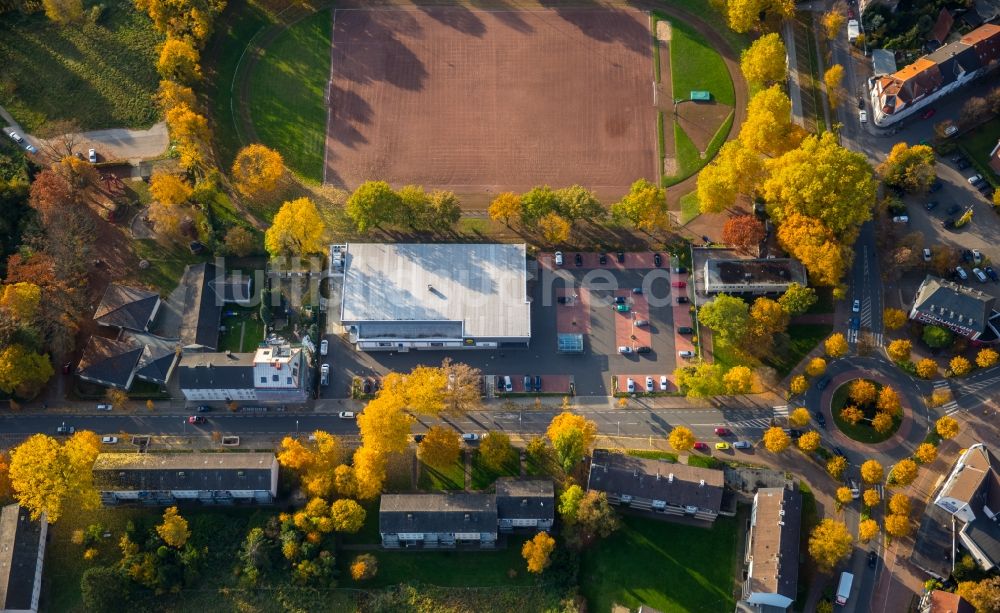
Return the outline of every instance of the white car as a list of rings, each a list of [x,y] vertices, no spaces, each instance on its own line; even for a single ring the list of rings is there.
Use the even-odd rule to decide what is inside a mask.
[[[964,281],[968,279],[968,275],[964,269],[960,266],[955,267],[955,271],[958,275],[961,280]]]
[[[97,156],[96,151],[93,147],[88,150],[88,161],[93,164],[93,163],[97,163],[98,159]]]
[[[635,383],[633,379],[631,378],[627,378],[626,387],[627,392],[631,393],[636,391],[635,390]]]
[[[337,414],[340,419],[355,419],[356,417],[355,412],[347,411],[342,411]]]
[[[654,381],[652,377],[647,375],[646,380],[646,391],[647,393],[655,391],[654,390]]]
[[[979,174],[975,174],[967,178],[967,182],[972,185],[975,185],[984,181],[983,177]]]
[[[695,357],[695,352],[690,350],[682,350],[677,352],[680,358],[690,359]]]
[[[321,341],[320,346],[320,353],[322,356],[326,356],[328,354],[328,350],[329,346],[328,340],[325,339]]]
[[[101,411],[112,411],[114,407],[110,404],[106,403],[102,403],[97,405],[96,410]]]
[[[904,223],[904,224],[909,222],[909,217],[906,215],[900,215],[902,216],[897,216],[893,217],[892,221],[895,223]]]
[[[321,367],[321,385],[325,386],[329,384],[329,380],[330,364],[324,363]]]
[[[958,130],[957,126],[953,125],[949,126],[945,129],[944,134],[946,137],[950,137],[955,134]]]
[[[931,250],[928,248],[924,248],[923,251],[923,259],[925,262],[929,262],[932,258]]]
[[[22,144],[24,141],[23,137],[22,137],[16,132],[12,130],[8,133],[8,134],[10,138],[19,144]]]
[[[562,266],[563,264],[563,253],[560,251],[556,251],[554,255],[555,261],[555,265],[558,266]]]
[[[984,283],[988,280],[984,272],[977,267],[972,269],[973,273],[979,282]]]
[[[867,111],[865,110],[860,110],[859,113],[859,117],[860,123],[864,124],[867,123]]]
[[[101,440],[102,445],[103,444],[117,444],[118,442],[118,437],[114,436],[103,436]]]
[[[474,433],[464,433],[462,436],[463,441],[470,442],[476,441],[480,438],[478,434]]]
[[[861,304],[859,299],[855,299],[853,302],[852,307],[852,312],[855,313],[859,313],[861,309]]]
[[[973,263],[977,265],[981,264],[983,260],[983,256],[980,250],[976,249],[972,250]]]
[[[664,375],[660,377],[659,386],[660,384],[660,391],[666,391],[668,388],[668,382],[667,377]]]
[[[632,348],[628,346],[619,346],[618,349],[618,353],[623,354],[631,354],[632,352]]]

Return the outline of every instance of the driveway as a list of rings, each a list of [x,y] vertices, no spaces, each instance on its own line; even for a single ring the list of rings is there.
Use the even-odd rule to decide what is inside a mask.
[[[165,153],[169,145],[169,136],[165,122],[160,122],[146,130],[110,129],[78,133],[72,136],[76,144],[75,151],[85,155],[90,148],[95,148],[99,162],[118,161],[126,161],[133,163],[159,157]],[[40,149],[49,141],[29,136],[27,137]]]

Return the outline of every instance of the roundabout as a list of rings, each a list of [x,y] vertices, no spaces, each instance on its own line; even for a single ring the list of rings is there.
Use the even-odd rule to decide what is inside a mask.
[[[897,432],[902,422],[902,407],[898,401],[898,396],[892,388],[866,378],[857,378],[844,383],[834,390],[830,408],[834,422],[841,433],[855,441],[863,443],[879,443],[889,439]],[[897,399],[883,402],[882,397]]]

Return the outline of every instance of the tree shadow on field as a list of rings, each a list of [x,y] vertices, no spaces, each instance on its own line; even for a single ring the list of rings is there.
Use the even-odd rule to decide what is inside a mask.
[[[482,38],[486,31],[486,26],[480,18],[466,7],[459,5],[441,7],[418,5],[420,10],[433,19],[462,33]]]
[[[578,28],[583,34],[597,41],[608,43],[619,42],[631,51],[643,54],[651,54],[651,35],[648,22],[639,20],[642,13],[635,11],[610,8],[593,0],[581,0],[572,6],[565,6],[561,0],[539,0],[542,6],[553,9],[559,17]]]
[[[534,27],[525,21],[516,7],[514,7],[503,0],[469,0],[470,4],[476,8],[490,11],[490,15],[494,18],[515,30],[522,33],[530,33],[535,31]]]
[[[421,38],[422,30],[418,22],[405,11],[354,11],[346,13],[359,22],[348,25],[341,21],[347,32],[334,46],[332,62],[332,80],[343,79],[362,84],[377,81],[385,81],[402,89],[417,91],[422,89],[428,73],[423,63],[410,48],[397,37],[396,32],[406,32],[409,37]]]

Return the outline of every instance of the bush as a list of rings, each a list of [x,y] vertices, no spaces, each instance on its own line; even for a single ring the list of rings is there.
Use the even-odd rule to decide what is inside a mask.
[[[924,327],[922,339],[930,348],[945,348],[952,344],[953,340],[953,333],[946,329],[938,326],[929,325]]]

